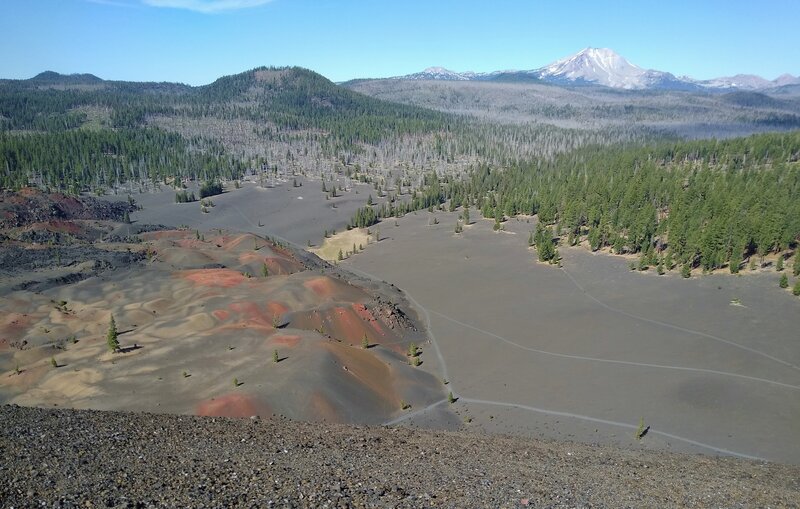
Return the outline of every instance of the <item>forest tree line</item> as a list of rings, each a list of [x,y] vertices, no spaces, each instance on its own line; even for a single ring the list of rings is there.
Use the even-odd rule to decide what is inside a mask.
[[[678,265],[713,270],[727,265],[736,273],[745,258],[780,252],[795,247],[800,239],[800,131],[725,140],[684,141],[631,148],[599,147],[585,148],[547,160],[539,160],[499,170],[484,165],[474,170],[468,179],[454,182],[450,194],[456,203],[477,205],[485,217],[501,219],[519,214],[537,215],[543,225],[555,225],[554,234],[566,236],[569,245],[586,238],[592,249],[610,248],[616,253],[639,253],[648,264],[666,263],[668,269]]]
[[[240,161],[226,155],[222,149],[208,140],[187,140],[179,135],[152,128],[133,129],[75,130],[38,133],[11,134],[0,132],[0,188],[18,189],[27,185],[33,180],[43,187],[62,190],[76,194],[83,191],[112,186],[121,182],[165,181],[170,178],[208,179],[221,177],[231,179],[240,177],[244,169]]]
[[[544,236],[563,237],[570,246],[586,240],[592,250],[608,248],[615,253],[639,254],[644,266],[662,266],[666,271],[679,266],[684,271],[699,267],[708,271],[728,266],[733,273],[738,272],[745,259],[796,249],[800,238],[800,130],[724,140],[681,141],[634,147],[587,147],[549,159],[542,158],[500,169],[480,164],[464,179],[426,175],[425,185],[404,200],[390,199],[380,206],[361,209],[351,223],[354,227],[372,224],[385,217],[399,217],[411,211],[438,206],[450,200],[450,211],[460,206],[479,208],[485,218],[494,218],[497,224],[519,214],[537,215],[539,225],[529,244],[544,245]]]

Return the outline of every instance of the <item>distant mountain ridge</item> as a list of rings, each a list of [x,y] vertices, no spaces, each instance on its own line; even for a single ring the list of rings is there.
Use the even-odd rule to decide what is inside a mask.
[[[789,74],[784,74],[772,81],[759,76],[744,74],[707,80],[698,80],[685,76],[678,77],[668,72],[642,68],[632,63],[609,48],[594,48],[590,47],[540,68],[529,70],[512,70],[483,73],[454,71],[441,67],[430,67],[418,73],[388,78],[398,80],[473,81],[531,81],[561,85],[598,85],[616,89],[637,90],[686,90],[703,91],[761,90],[800,84],[800,78]]]

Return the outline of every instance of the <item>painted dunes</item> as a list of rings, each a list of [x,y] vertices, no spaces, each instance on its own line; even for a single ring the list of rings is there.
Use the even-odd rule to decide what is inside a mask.
[[[105,247],[145,252],[146,261],[75,283],[56,286],[40,292],[14,291],[0,305],[0,401],[27,405],[106,409],[127,409],[237,417],[279,414],[296,419],[356,423],[381,423],[401,413],[404,402],[421,407],[444,397],[441,382],[418,367],[409,366],[405,353],[410,342],[424,343],[424,336],[398,319],[399,309],[391,306],[378,284],[360,286],[342,278],[342,273],[323,262],[308,267],[292,250],[258,236],[221,231],[167,230],[140,234],[141,243]],[[111,315],[116,319],[122,353],[109,353],[105,337]]]

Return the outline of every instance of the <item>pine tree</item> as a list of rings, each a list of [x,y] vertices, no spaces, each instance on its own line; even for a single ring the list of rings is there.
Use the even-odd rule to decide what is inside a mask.
[[[664,264],[667,271],[672,270],[673,266],[672,252],[668,251],[664,259]]]
[[[273,352],[273,354],[272,359],[274,363],[278,363],[280,359],[279,356],[278,350],[276,348]]]
[[[118,333],[115,321],[113,314],[111,316],[107,333],[107,346],[111,352],[116,352],[120,350],[120,344],[118,340]]]
[[[789,283],[788,278],[786,274],[782,274],[780,279],[779,282],[779,287],[784,289],[789,287]]]
[[[615,239],[613,246],[614,253],[618,254],[622,254],[624,250],[624,245],[625,241],[624,239],[621,235],[617,235]]]
[[[639,260],[638,265],[638,270],[640,271],[644,271],[648,269],[649,267],[648,262],[648,258],[646,253],[643,253]]]
[[[266,278],[267,277],[269,276],[269,271],[268,267],[266,263],[265,262],[262,266],[262,276]]]
[[[536,233],[534,236],[534,241],[538,255],[539,261],[545,262],[549,262],[556,258],[556,250],[553,241],[553,233],[551,229],[542,227],[540,223],[537,227]]]
[[[739,274],[741,264],[743,260],[742,250],[734,248],[730,258],[729,265],[729,269],[731,274]]]
[[[779,253],[779,256],[776,262],[776,271],[780,272],[784,270],[784,264],[783,255]]]
[[[364,333],[362,340],[361,345],[363,349],[368,349],[369,347],[369,341],[366,333]]]
[[[795,252],[793,266],[793,275],[796,276],[800,275],[800,245],[796,248]]]
[[[601,242],[601,232],[599,227],[593,227],[590,231],[588,237],[590,247],[592,251],[596,251],[600,248]]]
[[[798,296],[800,296],[800,280],[798,280],[795,284],[792,291],[793,295]]]

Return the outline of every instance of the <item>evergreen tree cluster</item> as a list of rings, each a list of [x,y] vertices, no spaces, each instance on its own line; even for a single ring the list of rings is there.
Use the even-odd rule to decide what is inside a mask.
[[[190,192],[186,190],[183,190],[176,192],[175,199],[175,203],[187,203],[196,201],[197,199],[194,192]]]
[[[552,229],[544,226],[540,223],[537,224],[536,232],[533,237],[533,242],[537,251],[539,261],[546,262],[552,262],[557,258],[557,253],[554,241],[554,237]]]
[[[373,208],[369,206],[365,206],[356,210],[354,215],[350,222],[349,226],[352,228],[366,228],[378,222],[378,218]]]
[[[221,148],[213,143],[196,140],[189,142],[179,135],[154,128],[127,129],[78,130],[23,134],[0,132],[0,187],[14,189],[23,187],[34,181],[51,188],[77,193],[81,191],[128,181],[164,181],[168,178],[184,178],[213,177],[237,178],[243,171],[243,163],[224,155]]]
[[[680,142],[633,148],[597,147],[580,149],[557,157],[551,161],[539,160],[501,170],[483,166],[475,169],[468,180],[454,182],[448,193],[455,198],[479,204],[485,217],[512,216],[519,214],[537,214],[542,225],[557,225],[555,234],[587,238],[593,250],[608,247],[619,253],[641,253],[648,264],[656,265],[665,258],[668,271],[676,264],[710,270],[728,265],[736,272],[744,258],[783,251],[797,244],[800,234],[800,131],[758,135],[739,139]]]
[[[200,199],[216,195],[222,194],[223,190],[222,184],[218,181],[205,181],[201,186],[199,191]]]

